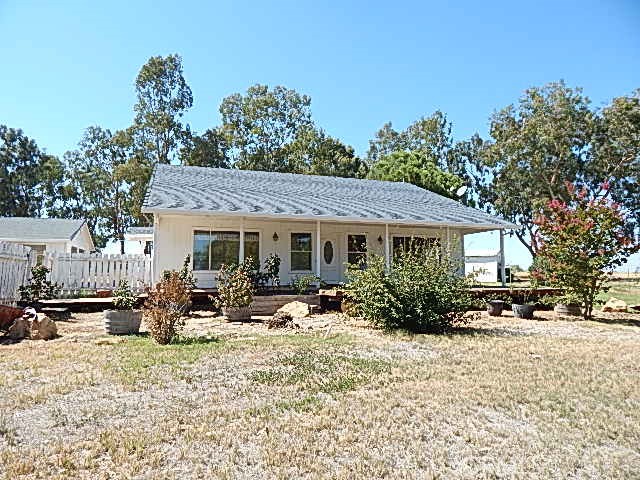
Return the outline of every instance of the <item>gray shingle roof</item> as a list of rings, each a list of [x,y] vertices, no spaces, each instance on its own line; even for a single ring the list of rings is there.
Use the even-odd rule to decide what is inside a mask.
[[[143,212],[204,213],[295,218],[305,219],[354,221],[378,223],[398,223],[461,226],[481,228],[513,228],[512,224],[503,220],[408,183],[353,179],[295,174],[184,166],[158,165],[154,171],[143,206]]]
[[[39,218],[21,217],[0,217],[0,238],[6,239],[25,240],[68,240],[72,239],[85,223],[85,220],[71,219]]]

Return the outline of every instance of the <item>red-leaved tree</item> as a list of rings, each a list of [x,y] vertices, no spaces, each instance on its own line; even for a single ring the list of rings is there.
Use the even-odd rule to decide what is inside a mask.
[[[568,203],[555,199],[549,202],[534,222],[539,228],[538,234],[534,237],[538,251],[537,266],[533,273],[534,278],[565,289],[566,293],[579,298],[582,304],[584,319],[591,318],[596,297],[598,293],[607,289],[606,284],[610,274],[617,267],[624,264],[631,254],[640,250],[640,245],[628,228],[625,215],[620,206],[608,198],[609,182],[604,182],[598,192],[592,193],[584,189],[577,190],[573,184],[566,184],[570,195]]]

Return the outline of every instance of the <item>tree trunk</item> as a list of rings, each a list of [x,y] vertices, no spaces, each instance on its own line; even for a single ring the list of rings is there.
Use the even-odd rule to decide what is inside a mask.
[[[121,254],[125,254],[125,242],[124,238],[121,238],[120,241],[120,252]]]

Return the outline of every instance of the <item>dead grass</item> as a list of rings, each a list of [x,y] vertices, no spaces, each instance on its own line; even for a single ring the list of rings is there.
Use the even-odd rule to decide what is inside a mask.
[[[450,336],[386,335],[336,317],[330,335],[325,327],[330,317],[314,319],[310,330],[274,332],[257,323],[248,325],[225,324],[202,315],[189,322],[188,334],[201,336],[161,348],[144,336],[105,340],[99,330],[99,316],[81,315],[60,325],[61,339],[1,346],[0,431],[0,478],[7,478],[405,478],[633,478],[640,469],[640,315],[601,315],[596,321],[554,320],[545,312],[534,321],[483,317]]]

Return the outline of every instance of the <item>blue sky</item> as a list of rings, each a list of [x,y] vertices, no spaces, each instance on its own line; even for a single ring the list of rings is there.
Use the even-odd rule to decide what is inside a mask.
[[[311,96],[313,115],[318,124],[364,154],[374,132],[388,120],[401,129],[417,118],[441,108],[454,124],[454,136],[460,140],[476,132],[486,135],[490,113],[517,100],[526,87],[563,79],[571,86],[582,86],[597,107],[640,86],[640,4],[639,0],[514,2],[510,1],[408,2],[324,2],[320,1],[262,2],[117,1],[101,2],[37,2],[0,0],[0,123],[21,128],[51,153],[60,155],[75,146],[87,126],[96,124],[116,130],[131,123],[135,74],[151,55],[182,54],[185,76],[194,93],[194,106],[185,119],[197,132],[219,123],[218,107],[222,98],[256,83],[281,84]],[[527,256],[516,240],[507,241],[508,262],[527,264]],[[468,248],[497,248],[497,236],[469,239]]]

